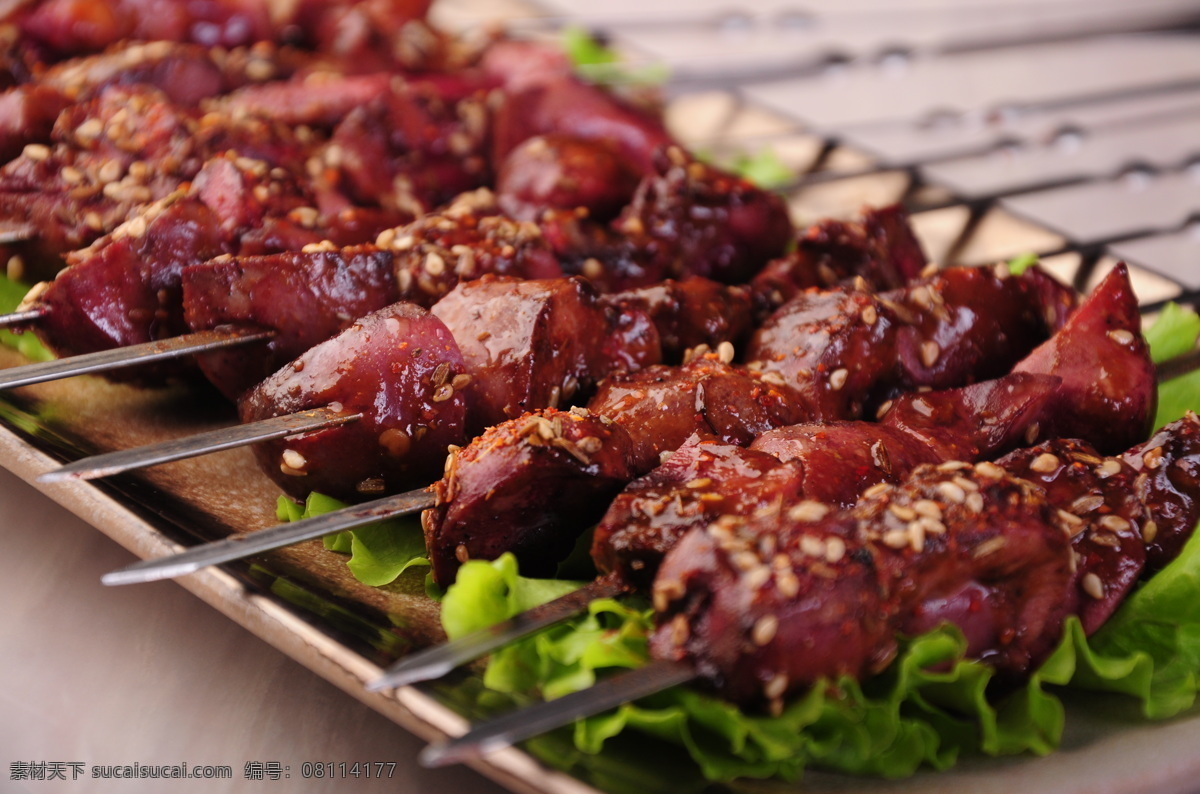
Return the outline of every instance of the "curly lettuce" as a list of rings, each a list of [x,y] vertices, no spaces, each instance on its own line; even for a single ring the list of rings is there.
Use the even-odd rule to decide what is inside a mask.
[[[371,586],[381,586],[389,584],[410,568],[417,566],[429,566],[423,535],[419,522],[415,517],[405,517],[380,522],[332,534],[323,539],[327,549],[350,555],[347,564],[351,573],[360,581]],[[302,507],[283,495],[278,498],[276,514],[280,521],[295,521],[320,515],[345,507],[345,503],[319,493],[311,493]]]

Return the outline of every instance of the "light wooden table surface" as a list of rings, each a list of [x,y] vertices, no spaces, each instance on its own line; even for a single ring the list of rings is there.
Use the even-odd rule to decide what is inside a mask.
[[[134,561],[132,554],[0,467],[0,690],[0,792],[327,792],[476,792],[492,794],[503,790],[467,768],[424,770],[414,763],[423,742],[280,653],[170,581],[115,589],[99,582],[101,574]],[[233,780],[92,780],[92,765],[138,764],[230,765]],[[303,762],[356,762],[397,762],[392,779],[302,779]],[[80,780],[60,782],[13,780],[14,763],[83,762]],[[278,762],[290,769],[285,780],[246,780],[246,762]]]

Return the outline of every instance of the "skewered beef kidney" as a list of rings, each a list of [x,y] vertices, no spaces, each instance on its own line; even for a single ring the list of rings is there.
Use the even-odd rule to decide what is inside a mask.
[[[652,589],[661,624],[651,640],[655,657],[689,661],[729,699],[742,703],[766,703],[777,712],[786,696],[825,677],[866,676],[883,668],[895,653],[895,632],[949,620],[964,629],[970,653],[1011,674],[1029,670],[1057,641],[1070,604],[1072,554],[1068,537],[1055,522],[1055,510],[1043,492],[989,464],[922,467],[900,486],[883,486],[850,511],[838,512],[818,502],[804,501],[775,515],[749,519],[727,518],[685,536],[663,562]]]
[[[441,471],[447,446],[464,440],[468,400],[458,384],[468,373],[452,334],[436,316],[411,304],[399,303],[363,317],[346,331],[313,348],[246,394],[239,403],[240,418],[246,422],[332,405],[347,413],[362,413],[362,418],[350,424],[259,444],[254,449],[259,464],[288,493],[300,499],[313,490],[346,499],[401,491],[427,483]]]
[[[613,495],[630,479],[628,436],[611,420],[577,407],[567,411],[547,409],[489,428],[463,451],[455,451],[447,458],[446,476],[433,487],[439,504],[421,516],[435,581],[446,584],[452,581],[459,565],[471,558],[492,559],[509,550],[522,558],[522,569],[532,575],[552,575],[557,562],[568,555],[578,534],[564,529],[563,524],[592,523],[601,516]]]
[[[658,362],[660,355],[656,328],[645,314],[630,312],[620,314],[601,303],[593,286],[581,278],[537,280],[519,280],[489,275],[476,281],[461,284],[431,309],[457,338],[472,379],[466,387],[470,403],[470,425],[477,430],[516,417],[534,408],[564,406],[588,393],[600,377],[616,371],[636,369]]]

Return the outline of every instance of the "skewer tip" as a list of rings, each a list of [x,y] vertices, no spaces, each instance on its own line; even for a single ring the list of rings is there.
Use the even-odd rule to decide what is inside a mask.
[[[146,560],[109,572],[101,577],[102,584],[109,586],[116,586],[149,582],[179,577],[197,571],[198,567],[190,563],[185,563],[173,565],[158,565],[159,560]]]
[[[465,762],[480,758],[489,753],[510,746],[509,742],[502,740],[496,740],[481,742],[464,742],[457,739],[427,745],[418,755],[418,763],[422,766],[428,768],[437,768]]]

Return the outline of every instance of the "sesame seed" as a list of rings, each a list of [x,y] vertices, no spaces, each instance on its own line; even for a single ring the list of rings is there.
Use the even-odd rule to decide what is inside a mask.
[[[932,406],[922,398],[917,398],[911,401],[911,408],[919,414],[926,417],[932,416],[933,411]]]
[[[959,486],[952,482],[940,482],[936,487],[940,495],[948,502],[955,504],[962,504],[966,497],[965,491]]]
[[[867,326],[874,325],[878,318],[878,312],[874,305],[869,305],[861,311],[861,319]]]
[[[825,559],[831,563],[837,563],[844,557],[846,550],[845,542],[839,537],[834,536],[826,539]]]
[[[1079,517],[1061,509],[1057,511],[1057,517],[1060,522],[1066,525],[1062,528],[1072,537],[1082,532],[1085,527],[1085,522]]]
[[[299,452],[292,449],[285,449],[281,456],[283,464],[288,467],[299,471],[304,470],[307,465],[307,459]]]
[[[1143,460],[1145,467],[1152,470],[1158,468],[1161,464],[1163,456],[1163,448],[1160,446],[1150,450],[1143,455]]]
[[[702,477],[691,480],[685,484],[685,487],[692,489],[701,489],[706,488],[712,485],[712,479],[707,477]]]
[[[1117,515],[1106,515],[1099,520],[1099,526],[1111,532],[1118,533],[1128,531],[1131,527],[1130,522],[1122,517]]]
[[[717,348],[718,360],[725,364],[729,364],[734,360],[735,354],[735,350],[732,343],[728,341],[722,341]]]
[[[1103,505],[1105,500],[1102,496],[1096,495],[1085,495],[1075,500],[1068,508],[1071,512],[1077,515],[1083,515],[1091,512],[1097,509]]]
[[[1032,446],[1040,435],[1040,424],[1037,422],[1033,422],[1028,426],[1024,435],[1025,440],[1028,445]]]
[[[873,498],[891,490],[892,488],[891,484],[885,482],[881,482],[871,486],[863,492],[863,497],[868,499]]]
[[[823,540],[817,537],[810,535],[803,535],[800,540],[800,548],[801,552],[808,556],[815,557],[824,557],[826,552],[825,544]]]
[[[891,530],[884,534],[881,539],[885,546],[896,549],[904,548],[910,545],[910,538],[907,530]]]
[[[1153,542],[1157,535],[1158,528],[1156,522],[1148,519],[1142,527],[1142,537],[1144,542],[1148,544]]]
[[[743,571],[749,571],[761,565],[760,561],[757,555],[749,551],[745,551],[732,555],[732,561],[736,567]]]
[[[799,594],[800,588],[800,582],[797,576],[789,569],[776,574],[776,587],[782,596],[789,599],[794,598]]]
[[[445,272],[446,268],[444,259],[437,252],[430,252],[426,257],[424,263],[424,268],[429,275],[436,277],[441,275]]]
[[[993,479],[1002,479],[1007,474],[1002,468],[991,462],[985,461],[975,465],[975,470],[979,475]]]
[[[903,505],[893,503],[889,505],[888,509],[891,514],[903,521],[911,521],[917,518],[918,514],[913,508]]]
[[[921,360],[926,368],[931,368],[936,364],[940,356],[941,352],[940,346],[935,342],[930,340],[922,343],[920,347],[920,352]]]
[[[1104,598],[1104,588],[1103,583],[1097,574],[1093,573],[1086,573],[1081,580],[1081,586],[1085,593],[1094,599],[1099,600]]]
[[[893,407],[894,401],[889,399],[879,406],[876,412],[876,419],[879,420],[883,418],[891,409]]]
[[[995,536],[980,543],[972,552],[972,557],[977,559],[998,552],[1007,545],[1007,539],[1003,536]]]
[[[459,563],[465,563],[469,561],[469,552],[465,544],[460,544],[456,546],[455,553],[455,557]]]
[[[454,387],[450,384],[444,384],[436,388],[432,397],[433,402],[442,402],[450,399],[454,394]]]
[[[97,174],[99,181],[106,184],[115,182],[121,177],[123,169],[120,163],[114,160],[107,160],[100,168]]]
[[[1059,459],[1054,455],[1050,453],[1042,453],[1035,458],[1030,464],[1030,470],[1038,473],[1047,474],[1054,471],[1059,467],[1060,463]]]
[[[828,513],[830,509],[828,505],[812,500],[804,500],[789,509],[788,516],[791,520],[801,522],[814,522],[823,519]]]
[[[31,143],[25,146],[23,150],[24,157],[38,162],[43,161],[50,157],[51,151],[49,147],[43,144]]]
[[[1095,472],[1097,477],[1101,479],[1106,479],[1120,473],[1122,467],[1119,461],[1113,459],[1109,459],[1096,468]]]
[[[103,131],[103,124],[98,118],[89,118],[82,123],[76,128],[75,133],[77,137],[85,139],[96,139]]]
[[[849,375],[848,370],[844,368],[840,368],[835,370],[830,374],[829,381],[830,388],[835,391],[839,391],[844,387]]]
[[[765,566],[760,566],[749,571],[746,575],[744,581],[744,586],[751,590],[757,590],[764,586],[770,578],[770,570]]]
[[[1131,331],[1124,329],[1116,329],[1108,332],[1107,336],[1115,342],[1122,345],[1127,345],[1132,344],[1135,338],[1134,335]]]
[[[925,538],[925,533],[923,525],[918,521],[914,521],[907,526],[906,530],[912,549],[917,552],[923,551]]]
[[[1112,548],[1119,548],[1121,544],[1120,540],[1116,535],[1107,533],[1093,533],[1088,539],[1095,544]]]
[[[964,503],[968,510],[973,513],[978,514],[982,512],[984,508],[984,500],[982,496],[979,492],[975,491],[968,494]]]
[[[925,499],[914,501],[912,507],[918,515],[925,517],[932,518],[940,521],[942,518],[942,511],[940,506],[936,501]]]
[[[773,676],[764,686],[764,694],[768,699],[775,700],[781,698],[786,691],[789,681],[786,674],[780,672]]]
[[[768,614],[758,619],[755,623],[752,630],[751,635],[754,644],[760,647],[764,646],[770,643],[777,633],[778,627],[778,618],[773,615]]]

